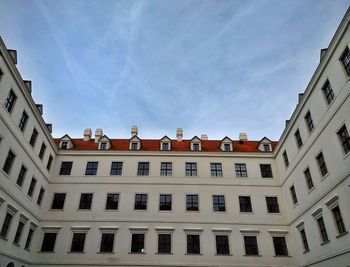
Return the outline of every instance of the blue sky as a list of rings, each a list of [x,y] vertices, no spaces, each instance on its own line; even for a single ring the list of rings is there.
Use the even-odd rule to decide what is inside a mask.
[[[327,47],[349,5],[349,0],[292,0],[288,1],[272,0],[246,1],[205,0],[168,1],[160,0],[138,1],[76,1],[0,0],[0,34],[8,47],[18,51],[18,67],[24,79],[32,80],[34,101],[44,104],[44,119],[53,124],[53,136],[59,137],[67,133],[73,137],[82,137],[84,128],[100,128],[111,138],[129,138],[131,125],[138,125],[140,138],[159,138],[166,135],[174,139],[177,126],[184,128],[184,138],[191,138],[195,135],[208,134],[210,139],[220,139],[227,135],[237,140],[239,132],[247,132],[249,139],[259,140],[264,136],[277,141],[283,130],[285,122],[291,115],[296,105],[298,94],[304,90],[318,64],[320,49]]]

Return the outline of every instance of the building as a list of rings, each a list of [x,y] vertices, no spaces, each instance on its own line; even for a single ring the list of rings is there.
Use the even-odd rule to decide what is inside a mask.
[[[206,135],[184,140],[182,129],[177,130],[175,140],[165,136],[159,140],[139,139],[137,127],[131,127],[131,139],[113,139],[103,134],[102,129],[97,129],[93,138],[91,129],[85,129],[82,138],[70,138],[69,134],[57,139],[51,136],[51,125],[42,120],[43,106],[34,102],[31,96],[31,82],[23,80],[16,67],[17,59],[16,51],[8,49],[0,39],[0,266],[240,266],[350,266],[350,210],[347,206],[350,201],[350,27],[350,12],[349,8],[327,49],[321,51],[320,62],[304,93],[299,95],[299,102],[278,142],[271,141],[265,137],[258,141],[251,141],[242,133],[237,141],[225,136],[222,140],[209,140]]]

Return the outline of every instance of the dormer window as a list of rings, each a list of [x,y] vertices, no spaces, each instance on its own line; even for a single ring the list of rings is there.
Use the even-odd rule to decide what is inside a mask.
[[[135,143],[135,142],[131,144],[131,150],[138,150],[138,143]]]
[[[193,151],[199,151],[199,144],[195,143],[194,145],[193,143]]]
[[[263,137],[265,138],[262,138],[259,142],[257,147],[260,151],[265,152],[271,152],[272,150],[271,139],[270,141],[267,137]]]
[[[224,151],[227,151],[225,152],[230,151],[230,144],[224,144]]]
[[[72,148],[74,145],[74,144],[71,138],[67,135],[63,136],[60,140],[59,149],[63,150],[67,150]]]
[[[234,151],[233,150],[233,145],[232,140],[228,137],[227,136],[221,140],[220,145],[220,150],[226,152]]]
[[[108,143],[105,142],[101,143],[100,149],[102,150],[106,150],[107,148],[107,144]]]
[[[98,149],[101,150],[107,150],[111,148],[111,142],[109,138],[105,135],[101,137],[98,140]]]
[[[169,143],[162,143],[162,150],[164,151],[168,151],[169,149]]]
[[[136,151],[141,149],[141,141],[136,135],[134,136],[130,139],[129,140],[129,150],[131,150]]]
[[[263,147],[265,152],[269,152],[270,150],[270,145],[268,144],[264,144]]]
[[[69,142],[65,141],[61,143],[61,149],[66,150],[68,147],[68,143]]]
[[[201,145],[202,141],[201,139],[196,136],[194,137],[190,140],[190,147],[191,151],[201,151],[202,149]]]
[[[170,151],[171,149],[171,139],[169,137],[165,136],[164,137],[160,139],[160,150],[163,151]]]

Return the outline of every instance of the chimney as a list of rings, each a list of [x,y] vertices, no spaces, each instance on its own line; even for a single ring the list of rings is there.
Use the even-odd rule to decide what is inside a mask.
[[[321,49],[320,54],[320,62],[321,62],[323,58],[326,53],[328,48],[323,48],[325,49]]]
[[[177,140],[178,142],[182,142],[183,132],[182,128],[177,128],[176,134]]]
[[[15,65],[17,64],[17,51],[16,50],[12,50],[8,49],[8,51]]]
[[[39,111],[42,116],[43,114],[43,105],[41,104],[36,104],[36,106]]]
[[[304,94],[305,93],[299,93],[298,102],[299,104],[301,100]]]
[[[92,132],[90,128],[86,128],[84,131],[84,141],[89,141],[91,138]]]
[[[98,143],[99,139],[103,136],[103,132],[102,129],[98,128],[97,128],[95,132],[95,143]]]
[[[25,84],[30,94],[32,93],[32,82],[28,80],[24,80],[24,84]]]
[[[202,134],[201,136],[201,140],[208,140],[208,138],[207,134]]]
[[[131,129],[131,137],[139,135],[138,134],[138,127],[136,126],[132,126]]]
[[[46,125],[50,133],[52,133],[52,124],[48,124],[48,122]]]
[[[239,136],[239,141],[247,141],[248,139],[247,138],[247,134],[245,133],[240,133]]]

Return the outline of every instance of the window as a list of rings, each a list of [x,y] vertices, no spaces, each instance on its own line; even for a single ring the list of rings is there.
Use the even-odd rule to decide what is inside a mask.
[[[32,147],[34,147],[35,144],[37,139],[38,133],[38,132],[34,127],[30,140],[30,142],[29,142]]]
[[[158,253],[171,253],[171,234],[158,234]]]
[[[308,111],[305,116],[304,118],[309,132],[311,133],[313,131],[314,127],[313,121],[311,115],[310,111]]]
[[[69,161],[63,161],[61,164],[59,175],[70,175],[71,173],[72,166],[73,162]]]
[[[332,212],[334,217],[338,232],[340,234],[346,233],[346,229],[344,224],[341,212],[339,206],[336,206],[336,207],[332,209]]]
[[[144,253],[144,240],[145,234],[132,234],[131,252],[134,253]]]
[[[289,161],[288,156],[286,151],[284,151],[282,155],[283,156],[284,164],[286,168],[289,166]]]
[[[147,194],[136,194],[135,197],[135,202],[134,209],[137,210],[146,210],[147,208]]]
[[[216,211],[223,211],[227,210],[225,208],[225,197],[222,195],[214,195],[213,198],[213,210]]]
[[[87,162],[86,171],[85,170],[85,175],[96,175],[97,173],[98,166],[98,162]]]
[[[316,157],[320,171],[323,177],[324,176],[328,173],[328,171],[324,158],[322,151],[321,153],[319,153],[317,157]]]
[[[266,201],[268,213],[280,213],[280,211],[277,197],[266,197]]]
[[[50,171],[53,158],[52,155],[49,155],[49,156],[46,168],[47,168],[48,171]]]
[[[51,207],[51,209],[61,209],[61,210],[63,209],[66,196],[66,194],[64,193],[55,193],[53,199]]]
[[[91,207],[93,195],[92,193],[82,193],[80,198],[79,209],[91,209]]]
[[[340,140],[345,154],[347,154],[350,150],[350,139],[349,134],[345,125],[346,124],[344,124],[337,133]]]
[[[45,191],[45,189],[41,187],[41,189],[40,189],[37,201],[37,203],[40,207]]]
[[[294,205],[298,203],[298,201],[294,185],[290,187],[290,191],[293,202]]]
[[[34,192],[37,181],[33,176],[27,193],[28,195],[28,196],[32,197],[32,196]]]
[[[186,176],[197,176],[197,163],[190,162],[186,162]]]
[[[27,123],[29,117],[28,116],[26,112],[24,111],[23,110],[22,116],[19,123],[19,129],[23,132]]]
[[[7,213],[5,217],[5,219],[3,223],[2,230],[1,228],[0,236],[5,237],[6,239],[8,232],[9,228],[13,217],[13,215],[9,213]]]
[[[1,69],[0,67],[0,81],[1,81],[3,74],[4,74],[2,70]]]
[[[115,193],[108,193],[107,195],[106,206],[106,210],[116,210],[118,209],[119,199],[119,194]]]
[[[200,254],[200,236],[198,235],[189,234],[188,236],[187,234],[187,254]]]
[[[44,237],[42,242],[41,251],[42,252],[53,252],[54,250],[57,234],[58,233],[52,233],[46,232],[45,234],[44,232]]]
[[[107,150],[107,143],[106,142],[102,142],[100,145],[100,149],[103,150]]]
[[[162,150],[164,151],[168,151],[169,149],[169,143],[162,143]]]
[[[68,148],[68,146],[69,142],[67,141],[62,141],[61,145],[61,149],[63,150],[67,150]]]
[[[228,255],[230,254],[229,245],[229,240],[227,235],[216,235],[216,251],[217,255]]]
[[[224,151],[226,152],[231,151],[231,149],[230,144],[224,144]]]
[[[334,93],[331,86],[330,82],[327,80],[324,85],[323,84],[322,90],[326,99],[327,103],[330,104],[333,100],[335,98]]]
[[[327,232],[325,226],[324,221],[322,216],[317,219],[317,222],[321,236],[323,242],[325,242],[329,241]]]
[[[22,164],[20,171],[16,182],[18,186],[22,187],[23,183],[24,180],[27,172],[27,168],[23,165]]]
[[[169,195],[162,194],[161,196],[160,194],[160,197],[159,210],[164,211],[170,211],[172,208],[172,195],[167,194]]]
[[[149,162],[139,162],[138,165],[138,170],[137,175],[140,176],[148,176],[149,174]]]
[[[310,170],[309,169],[308,167],[307,169],[305,169],[304,174],[306,181],[306,185],[307,183],[308,190],[311,190],[314,186]]]
[[[350,51],[348,47],[347,46],[343,53],[340,59],[343,65],[348,76],[350,76]]]
[[[138,143],[134,142],[132,143],[131,144],[131,150],[138,150]]]
[[[15,237],[13,242],[14,244],[18,244],[20,240],[21,235],[22,235],[24,225],[25,224],[21,221],[20,220],[16,231]]]
[[[160,175],[163,176],[171,176],[172,174],[172,162],[161,162],[161,166]]]
[[[286,242],[285,237],[275,236],[273,236],[273,242],[275,251],[275,255],[278,256],[288,256],[288,251]]]
[[[260,164],[261,177],[262,176],[264,178],[271,178],[273,177],[271,165],[269,164]]]
[[[270,145],[268,144],[263,144],[263,148],[265,152],[269,152],[270,150]]]
[[[239,196],[240,211],[243,212],[252,212],[252,209],[251,200],[249,196]]]
[[[28,233],[25,245],[25,249],[26,249],[28,250],[30,246],[32,238],[34,231],[34,229],[30,228]]]
[[[86,237],[86,233],[73,233],[73,235],[71,247],[71,252],[83,252],[84,250],[84,246]]]
[[[259,255],[258,249],[257,238],[256,236],[244,236],[245,251],[245,255],[249,256],[252,255]]]
[[[309,251],[309,247],[305,231],[303,228],[301,231],[300,229],[300,233],[304,249],[304,251]]]
[[[246,164],[235,164],[235,172],[237,177],[247,177],[247,173]]]
[[[118,176],[122,175],[123,162],[112,162],[111,167],[110,175],[120,175]]]
[[[197,211],[199,210],[198,195],[186,195],[186,211]]]
[[[16,156],[15,155],[11,150],[9,150],[3,167],[3,171],[8,174],[10,173],[12,166]]]
[[[114,236],[116,236],[112,233],[102,233],[101,239],[100,252],[113,252],[114,242]]]
[[[193,151],[199,151],[200,149],[200,148],[199,144],[195,143],[193,145],[192,143]]]
[[[10,114],[12,110],[16,101],[17,97],[12,89],[11,89],[5,103],[5,108]]]
[[[294,134],[298,148],[301,148],[303,144],[303,143],[300,133],[299,129],[298,128]]]
[[[220,177],[224,176],[222,174],[222,164],[220,163],[212,163],[210,164],[211,168],[211,176],[214,177]]]
[[[43,159],[45,153],[46,147],[46,146],[43,142],[42,145],[40,149],[39,156],[40,159]]]

